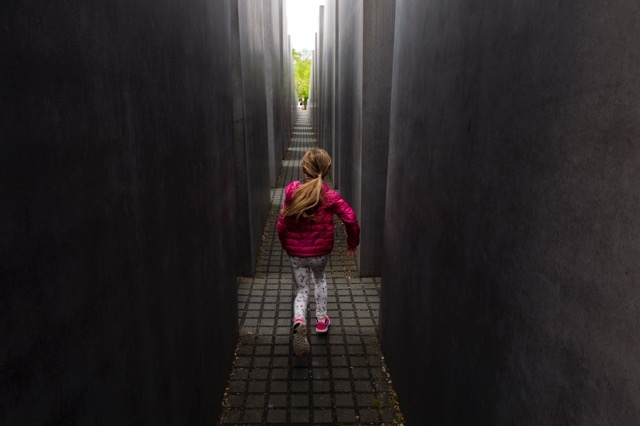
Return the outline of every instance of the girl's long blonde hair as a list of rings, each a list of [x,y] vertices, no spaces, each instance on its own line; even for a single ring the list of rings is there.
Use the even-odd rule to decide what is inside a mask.
[[[331,163],[331,159],[329,155],[325,150],[318,148],[312,148],[305,153],[301,162],[302,169],[305,176],[305,183],[298,187],[295,192],[290,203],[282,209],[281,214],[284,217],[293,216],[313,219],[316,208],[321,201],[324,193],[323,186],[323,179],[328,173]]]

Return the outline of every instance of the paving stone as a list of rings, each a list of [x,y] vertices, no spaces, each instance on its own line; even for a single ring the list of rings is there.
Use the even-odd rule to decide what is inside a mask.
[[[274,332],[274,328],[272,327],[259,327],[258,329],[258,333],[261,335],[272,335]]]
[[[261,407],[264,405],[265,395],[263,394],[255,395],[257,394],[251,394],[247,396],[245,407]]]
[[[274,408],[288,408],[287,395],[271,395],[269,398],[268,403],[268,407],[269,409]]]
[[[387,375],[384,372],[378,369],[372,369],[370,373],[372,378],[377,379],[383,378]]]
[[[271,360],[271,364],[274,368],[279,367],[285,367],[289,365],[289,357],[281,356],[274,356]]]
[[[249,409],[244,411],[244,413],[242,418],[244,423],[260,423],[262,418],[263,411],[261,410],[253,409]]]
[[[220,418],[220,423],[223,424],[239,424],[242,415],[242,411],[237,409],[230,409],[232,410],[227,410],[223,412]]]
[[[291,423],[308,423],[309,421],[309,410],[307,409],[292,409],[291,412]]]
[[[336,409],[337,422],[342,423],[353,423],[356,421],[356,417],[355,410],[353,409]]]
[[[293,368],[291,371],[291,378],[295,380],[299,380],[306,379],[308,378],[309,374],[306,368]]]
[[[359,411],[360,421],[366,423],[379,423],[378,411],[374,409],[365,409],[359,408]]]
[[[348,326],[350,327],[344,327],[345,334],[349,336],[350,335],[358,335],[358,337],[361,333],[358,327]]]
[[[246,384],[247,382],[243,380],[231,380],[229,381],[228,390],[229,392],[238,393],[244,392],[246,388]]]
[[[340,380],[335,380],[334,383],[334,390],[337,392],[351,392],[351,383],[350,381]]]
[[[362,327],[360,328],[362,336],[363,335],[376,335],[376,327]]]
[[[348,379],[349,377],[349,369],[345,368],[340,368],[334,367],[332,370],[332,374],[335,379]]]
[[[287,355],[290,353],[290,349],[288,345],[286,346],[280,346],[276,345],[274,348],[274,355]]]
[[[330,409],[321,410],[316,409],[313,411],[314,417],[314,423],[316,424],[320,423],[331,424],[333,423],[333,419],[332,412]]]
[[[326,367],[328,366],[328,362],[327,358],[321,357],[315,357],[311,359],[312,365],[312,366],[316,368],[319,367]]]
[[[365,349],[361,346],[349,346],[348,349],[349,354],[354,355],[358,355],[363,354],[365,353]]]
[[[268,413],[267,418],[267,422],[270,423],[282,424],[287,423],[286,418],[286,414],[287,414],[286,410],[269,410]]]
[[[309,396],[306,392],[305,394],[292,394],[291,397],[291,406],[294,407],[308,407],[309,405]]]
[[[356,393],[358,393],[363,392],[361,393],[373,392],[374,388],[371,382],[367,381],[354,381],[354,388]]]
[[[275,324],[275,320],[274,316],[275,316],[273,312],[263,311],[263,315],[260,320],[260,325],[261,327],[274,326]],[[265,316],[269,316],[272,318],[265,318]]]
[[[269,370],[265,368],[260,368],[262,369],[254,369],[250,374],[250,378],[256,380],[263,380],[267,379],[269,371]]]
[[[321,345],[317,345],[311,348],[314,356],[326,356],[326,355],[328,352],[326,345],[320,346]]]
[[[352,377],[355,379],[366,379],[370,378],[370,373],[368,368],[352,368],[351,371]]]
[[[352,318],[345,318],[343,321],[344,326],[356,326],[358,325],[358,321],[356,319]]]
[[[248,378],[248,370],[243,368],[234,368],[234,369],[231,374],[233,378],[238,379],[244,379]]]
[[[362,343],[362,340],[360,336],[347,336],[346,341],[348,345],[356,344],[359,345]]]
[[[292,381],[290,389],[293,392],[305,392],[305,393],[309,392],[309,381]]]
[[[318,407],[331,407],[332,405],[332,401],[330,395],[325,393],[317,393],[313,395],[313,406],[317,408]]]
[[[279,336],[285,335],[286,336],[290,335],[291,333],[291,327],[287,326],[285,327],[281,327],[281,326],[275,328],[275,334]]]
[[[320,379],[328,379],[331,377],[329,368],[314,368],[312,371],[312,377],[317,380]]]
[[[271,362],[271,358],[269,357],[255,357],[253,364],[256,367],[268,367]]]
[[[360,407],[375,407],[376,405],[376,399],[374,394],[372,393],[357,393],[356,396],[357,405]]]
[[[269,355],[271,354],[272,346],[258,346],[255,351],[255,354],[258,355]]]
[[[366,357],[364,356],[350,356],[349,359],[350,365],[355,368],[356,367],[364,367],[368,366],[368,361]]]
[[[354,407],[353,393],[346,393],[344,394],[335,394],[335,403],[337,407]]]
[[[285,381],[282,381],[274,380],[270,382],[270,392],[273,393],[286,392],[288,388],[288,383]]]
[[[289,375],[289,369],[287,368],[279,368],[271,370],[271,379],[274,380],[282,379],[283,380],[287,379]]]
[[[347,348],[344,346],[334,346],[331,351],[332,351],[332,354],[337,355],[345,355],[347,352]]]
[[[244,396],[243,394],[234,395],[236,394],[232,395],[228,395],[227,400],[228,406],[231,407],[238,408],[236,407],[241,407],[243,406],[243,402]]]
[[[250,382],[248,388],[248,392],[253,393],[264,393],[266,392],[267,382],[265,381],[258,381],[256,382]]]
[[[329,336],[329,344],[333,346],[336,346],[344,343],[344,336],[342,335],[333,335],[333,334]]]

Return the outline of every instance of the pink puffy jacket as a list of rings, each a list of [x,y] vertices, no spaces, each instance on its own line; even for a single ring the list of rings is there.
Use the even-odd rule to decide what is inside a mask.
[[[327,255],[332,251],[334,244],[334,222],[333,215],[335,214],[341,219],[345,226],[347,235],[347,246],[355,248],[359,245],[360,228],[354,211],[342,198],[338,193],[330,189],[326,183],[323,184],[324,194],[322,201],[315,214],[313,220],[292,216],[284,218],[280,215],[276,227],[281,244],[288,255],[298,257],[311,257]],[[290,202],[296,189],[302,184],[298,181],[294,181],[285,188],[285,198],[283,206]]]

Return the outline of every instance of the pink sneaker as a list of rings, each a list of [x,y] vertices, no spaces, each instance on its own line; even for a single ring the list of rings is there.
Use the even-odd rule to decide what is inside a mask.
[[[323,322],[317,321],[316,324],[316,332],[319,333],[326,333],[328,330],[330,324],[330,320],[328,316],[325,316],[325,318]]]

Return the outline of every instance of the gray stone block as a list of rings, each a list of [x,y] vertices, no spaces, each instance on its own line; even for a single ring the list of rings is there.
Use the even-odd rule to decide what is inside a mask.
[[[265,85],[264,18],[263,3],[249,0],[236,0],[231,2],[231,20],[233,33],[231,63],[234,78],[233,91],[235,95],[233,112],[236,178],[236,191],[237,241],[238,257],[237,270],[240,275],[253,275],[256,259],[268,212],[270,202],[269,183],[269,140],[267,118],[267,95]]]
[[[637,312],[640,248],[640,156],[636,142],[640,137],[637,100],[640,96],[640,47],[638,39],[640,6],[634,1],[607,3],[573,1],[511,4],[490,0],[471,2],[425,2],[419,0],[398,2],[393,73],[389,162],[381,310],[383,348],[407,423],[460,424],[633,424],[640,416],[640,373],[635,366],[640,356],[640,337],[628,331],[640,328]]]
[[[228,3],[196,0],[179,6],[173,1],[142,2],[135,0],[117,3],[88,0],[64,2],[3,2],[0,11],[3,30],[0,111],[2,115],[0,159],[0,322],[1,360],[0,424],[169,424],[215,424],[237,336],[234,227],[235,182],[233,165],[231,74],[228,65],[230,36]]]

